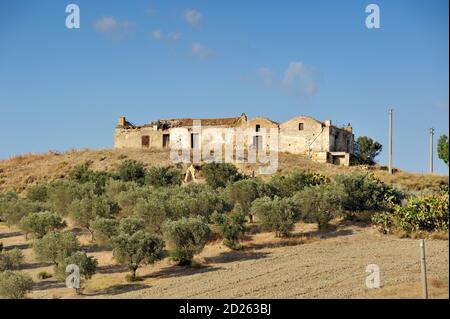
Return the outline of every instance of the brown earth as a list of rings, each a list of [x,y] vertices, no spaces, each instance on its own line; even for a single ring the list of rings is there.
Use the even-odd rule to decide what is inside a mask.
[[[207,245],[202,253],[195,257],[195,264],[190,268],[177,266],[166,260],[139,269],[138,274],[143,280],[132,284],[125,281],[126,268],[116,265],[110,251],[90,244],[87,234],[82,233],[79,237],[91,255],[99,260],[98,273],[85,283],[83,295],[77,296],[74,292],[52,278],[41,280],[37,279],[37,274],[42,271],[53,273],[51,265],[39,263],[34,259],[30,243],[17,231],[0,224],[0,239],[7,249],[18,247],[24,252],[27,260],[22,270],[31,275],[36,284],[30,297],[35,298],[420,298],[419,240],[401,239],[380,234],[372,228],[353,224],[340,223],[334,232],[318,233],[314,225],[298,223],[292,237],[287,239],[275,238],[272,233],[258,233],[247,236],[240,251],[231,251],[219,242],[213,242]],[[431,298],[449,298],[449,253],[448,240],[431,240],[426,240],[426,250],[430,292]],[[381,274],[381,289],[369,289],[365,287],[366,269],[367,264],[378,264]]]

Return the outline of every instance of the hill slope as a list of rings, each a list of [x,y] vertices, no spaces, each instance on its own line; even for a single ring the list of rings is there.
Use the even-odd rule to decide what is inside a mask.
[[[173,164],[170,159],[168,150],[129,150],[109,149],[93,150],[85,149],[83,150],[72,150],[64,152],[50,152],[43,154],[27,154],[13,157],[7,160],[0,161],[0,192],[12,190],[20,193],[30,186],[36,184],[48,182],[55,179],[63,177],[76,165],[86,163],[94,170],[115,170],[124,159],[131,159],[142,161],[146,167],[158,165],[168,166]],[[439,188],[439,184],[448,183],[448,176],[410,173],[400,171],[390,176],[386,171],[376,168],[373,172],[381,180],[390,184],[394,184],[403,189],[414,191],[434,190]],[[277,174],[283,174],[296,169],[312,170],[330,176],[341,173],[361,170],[361,167],[345,167],[328,164],[316,163],[305,157],[286,153],[280,153]],[[238,167],[247,174],[258,173],[257,164],[239,164]]]

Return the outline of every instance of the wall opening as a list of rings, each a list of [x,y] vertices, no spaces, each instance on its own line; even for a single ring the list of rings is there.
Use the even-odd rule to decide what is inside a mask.
[[[162,143],[163,141],[162,145],[163,143],[163,148],[168,148],[170,143],[170,134],[163,134],[163,139]]]
[[[255,130],[257,131],[255,132],[260,132],[260,127],[261,129],[260,124],[256,124]]]
[[[150,146],[150,137],[151,136],[145,135],[141,137],[141,144],[142,148],[149,148]]]
[[[199,148],[199,133],[191,133],[191,148],[195,149]]]
[[[299,130],[302,131],[304,130],[304,123],[299,123]]]

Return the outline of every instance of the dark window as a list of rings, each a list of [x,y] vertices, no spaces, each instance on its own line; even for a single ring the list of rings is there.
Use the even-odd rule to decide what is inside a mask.
[[[256,132],[260,132],[260,125],[258,124],[256,124]]]
[[[191,148],[193,148],[197,149],[199,146],[199,134],[197,133],[192,133],[191,136]]]
[[[299,129],[300,131],[304,130],[304,123],[299,123]]]
[[[163,134],[163,148],[165,148],[169,147],[170,139],[170,134]]]
[[[141,137],[141,144],[143,148],[149,148],[150,144],[150,136],[146,135]]]

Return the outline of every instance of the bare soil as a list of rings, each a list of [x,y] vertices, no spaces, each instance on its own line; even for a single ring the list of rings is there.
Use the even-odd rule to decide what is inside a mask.
[[[31,241],[26,241],[23,234],[0,224],[0,240],[8,250],[17,246],[26,255],[26,263],[22,270],[30,274],[36,283],[30,298],[420,298],[419,240],[413,239],[401,239],[380,234],[371,227],[340,222],[336,229],[325,233],[319,233],[314,225],[298,223],[292,237],[285,239],[275,238],[273,234],[264,232],[248,235],[240,251],[231,251],[218,241],[209,243],[202,253],[195,257],[195,264],[191,267],[179,267],[167,260],[141,268],[137,271],[142,280],[131,284],[124,281],[128,269],[115,264],[111,251],[90,243],[88,234],[81,232],[80,239],[91,255],[99,260],[98,273],[90,280],[84,283],[83,295],[78,295],[52,278],[40,281],[36,275],[43,270],[53,274],[52,266],[35,260],[31,248]],[[432,298],[449,298],[449,249],[448,240],[431,240],[426,240],[426,249],[430,294]],[[381,289],[366,289],[365,280],[368,275],[365,271],[368,264],[378,264],[381,274]]]

